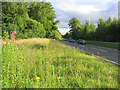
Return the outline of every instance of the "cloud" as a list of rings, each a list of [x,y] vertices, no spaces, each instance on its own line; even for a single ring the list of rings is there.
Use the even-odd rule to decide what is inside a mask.
[[[64,15],[60,15],[55,19],[58,20],[61,22],[57,25],[59,28],[69,28],[68,23],[70,19],[68,16]]]
[[[58,28],[58,29],[62,35],[63,35],[71,29],[67,28]]]
[[[118,2],[120,0],[45,0],[45,1],[49,2],[47,1],[52,2],[60,2],[64,1],[69,2],[116,2],[117,1]],[[37,0],[39,1],[43,1],[44,0]],[[36,0],[34,0],[36,1],[38,1]]]
[[[69,2],[68,3],[64,2],[60,4],[56,4],[55,7],[56,8],[57,8],[65,12],[70,12],[82,14],[89,14],[93,12],[97,12],[101,11],[101,10],[92,5],[80,5],[75,3]]]
[[[69,19],[69,17],[64,15],[64,14],[62,15],[64,16],[60,15],[56,18],[59,20],[64,20],[65,21]]]
[[[68,27],[68,22],[61,21],[60,24],[57,25],[61,28],[68,28],[69,26]]]
[[[120,2],[119,0],[118,11],[118,17],[120,20]]]

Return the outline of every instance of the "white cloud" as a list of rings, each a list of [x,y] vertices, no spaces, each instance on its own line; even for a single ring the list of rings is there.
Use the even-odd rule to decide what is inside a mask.
[[[65,12],[70,12],[82,14],[88,14],[93,12],[97,12],[101,11],[101,10],[92,5],[82,5],[75,3],[67,2],[69,3],[62,2],[64,3],[58,4],[56,4],[55,7]]]
[[[120,20],[120,2],[119,0],[118,11],[118,17]]]
[[[56,25],[60,28],[68,28],[69,26],[68,27],[68,22],[62,21],[61,19],[60,24]]]
[[[60,28],[68,28],[69,26],[68,27],[68,23],[70,19],[70,18],[64,15],[61,15],[56,18],[56,19],[60,21],[60,22],[57,26]]]
[[[85,2],[83,3],[88,2],[86,3],[90,2],[88,3],[95,2],[93,3],[98,2],[109,3],[110,2],[115,3],[119,1],[120,0],[46,0],[44,1],[51,2]],[[39,1],[40,0],[38,0],[38,1]]]
[[[70,19],[68,17],[63,14],[63,15],[58,16],[57,19],[59,20],[63,20]]]
[[[71,29],[67,28],[58,28],[58,29],[62,35],[63,35]]]

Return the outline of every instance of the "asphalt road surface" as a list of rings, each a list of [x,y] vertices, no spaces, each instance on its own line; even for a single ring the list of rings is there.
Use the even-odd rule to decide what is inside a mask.
[[[90,54],[101,57],[101,58],[105,59],[105,60],[118,65],[119,63],[120,65],[120,60],[119,62],[120,56],[120,50],[109,48],[99,46],[89,45],[90,44],[83,45],[75,43],[72,43],[68,41],[58,40],[61,42],[65,44],[73,47],[78,48],[82,51],[84,51]]]

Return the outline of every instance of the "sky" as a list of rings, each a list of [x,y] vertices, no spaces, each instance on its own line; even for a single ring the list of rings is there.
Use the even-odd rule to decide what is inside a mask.
[[[76,17],[80,22],[84,24],[86,20],[90,20],[89,21],[94,23],[96,26],[98,21],[101,17],[105,20],[106,20],[110,17],[109,16],[113,19],[114,18],[118,18],[118,3],[120,0],[46,0],[44,1],[49,2],[53,5],[55,12],[57,18],[55,19],[60,21],[60,24],[56,25],[58,26],[58,29],[62,35],[69,31],[70,29],[68,25],[70,19],[73,19],[71,18]]]

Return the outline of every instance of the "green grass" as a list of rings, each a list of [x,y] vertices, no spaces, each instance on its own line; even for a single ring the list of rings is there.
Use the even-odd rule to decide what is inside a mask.
[[[0,59],[0,89],[2,89],[2,61]],[[2,47],[0,45],[0,55],[2,55]]]
[[[3,57],[2,64],[2,87],[5,88],[56,88],[74,88],[78,87],[83,88],[118,88],[118,67],[110,63],[103,61],[103,60],[93,56],[87,55],[84,53],[79,51],[79,49],[72,48],[65,45],[59,42],[54,40],[50,40],[48,43],[44,43],[40,42],[36,39],[37,41],[32,42],[31,40],[27,40],[22,43],[17,43],[19,44],[10,46],[10,44],[4,45],[2,48],[2,59]],[[43,41],[45,41],[44,38]]]
[[[89,42],[85,42],[88,44],[99,46],[111,48],[116,49],[118,49],[118,45],[116,44],[105,43],[101,43]],[[120,49],[120,48],[119,47],[119,49]]]

